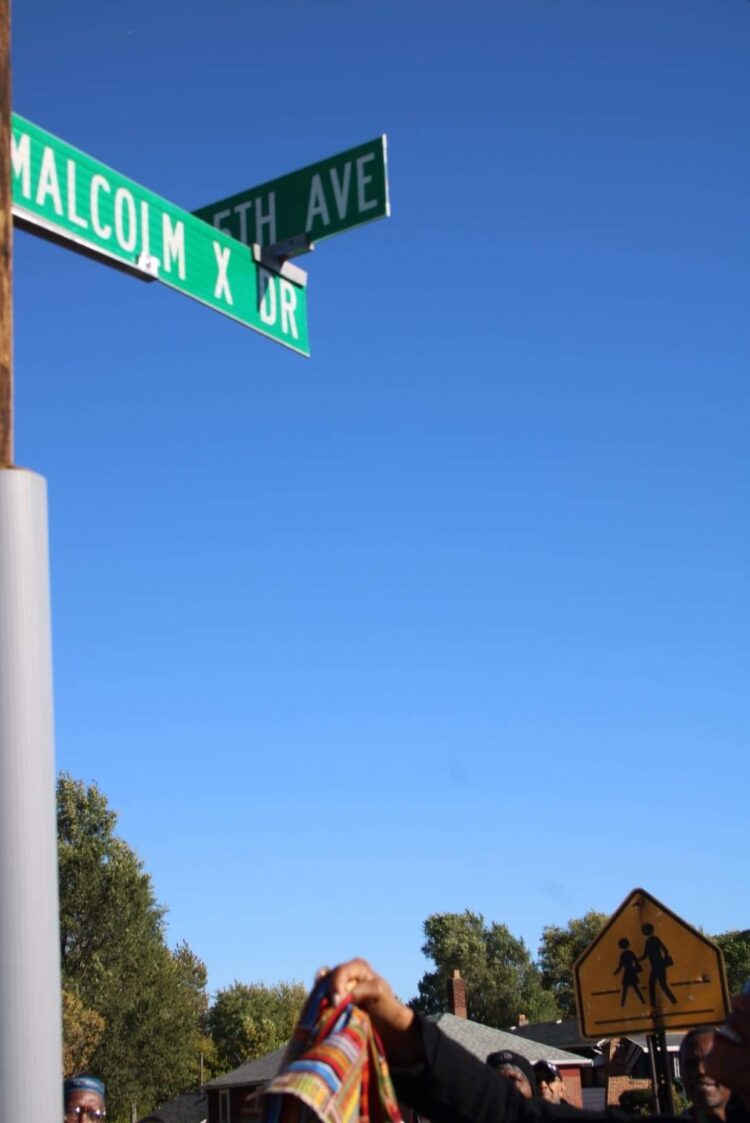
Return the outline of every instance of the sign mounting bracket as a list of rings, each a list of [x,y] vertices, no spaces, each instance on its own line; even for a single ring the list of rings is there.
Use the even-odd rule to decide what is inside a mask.
[[[306,286],[308,277],[307,272],[296,265],[291,264],[289,259],[313,251],[315,247],[307,234],[301,234],[275,243],[269,246],[262,246],[257,243],[252,243],[252,255],[255,262],[302,287]]]

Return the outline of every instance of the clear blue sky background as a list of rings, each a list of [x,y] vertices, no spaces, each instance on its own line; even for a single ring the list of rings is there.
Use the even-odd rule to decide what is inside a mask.
[[[610,912],[638,884],[708,932],[750,926],[747,886],[748,760],[748,447],[750,95],[750,4],[745,0],[496,0],[489,2],[306,0],[133,0],[126,4],[42,1],[14,7],[14,105],[18,112],[188,210],[387,132],[393,217],[326,242],[308,259],[312,359],[307,361],[158,285],[146,285],[21,233],[16,240],[17,461],[49,479],[58,766],[102,786],[168,908],[170,940],[185,939],[208,964],[212,989],[234,980],[310,979],[319,964],[363,952],[409,996],[423,971],[421,922],[431,911],[474,909],[505,923],[535,951],[542,928],[595,908]]]

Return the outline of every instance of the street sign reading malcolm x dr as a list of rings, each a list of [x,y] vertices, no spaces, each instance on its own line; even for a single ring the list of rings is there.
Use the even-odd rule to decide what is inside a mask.
[[[22,224],[145,277],[155,279],[307,356],[309,352],[305,287],[257,263],[246,246],[177,207],[13,113],[12,124],[12,193],[14,218]]]
[[[579,1027],[583,1037],[598,1039],[625,1033],[650,1033],[721,1021],[730,1009],[722,956],[718,947],[642,889],[636,889],[629,896],[574,965]]]
[[[241,192],[195,211],[196,216],[244,243],[270,246],[304,235],[313,243],[329,236],[390,214],[387,177],[386,136],[381,137],[287,175]]]

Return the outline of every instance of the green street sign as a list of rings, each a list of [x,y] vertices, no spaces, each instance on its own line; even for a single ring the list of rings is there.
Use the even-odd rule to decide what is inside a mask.
[[[246,244],[274,245],[305,234],[312,242],[389,215],[390,211],[387,177],[386,136],[381,137],[277,179],[265,183],[194,211],[199,218]]]
[[[24,226],[145,277],[158,280],[184,294],[302,354],[309,355],[306,288],[258,263],[245,245],[130,180],[13,113],[12,120],[12,196],[14,217]]]

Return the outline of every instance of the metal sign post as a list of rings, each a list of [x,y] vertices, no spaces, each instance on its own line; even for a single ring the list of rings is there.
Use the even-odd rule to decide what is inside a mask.
[[[51,642],[47,528],[46,483],[40,476],[13,467],[12,335],[12,224],[10,182],[10,0],[0,0],[0,1113],[4,1119],[28,1117],[43,1123],[57,1123],[62,1117],[62,1047]]]
[[[0,469],[9,467],[13,458],[12,401],[12,341],[13,337],[12,318],[12,243],[13,237],[10,182],[10,127],[11,105],[10,32],[10,0],[0,0]]]
[[[667,1047],[666,1034],[662,1029],[647,1036],[657,1111],[663,1114],[674,1115],[674,1102],[672,1078]]]
[[[62,1049],[56,809],[46,483],[40,475],[7,466],[0,471],[0,1100],[2,1119],[27,1118],[44,1123],[58,1123],[62,1117]]]

